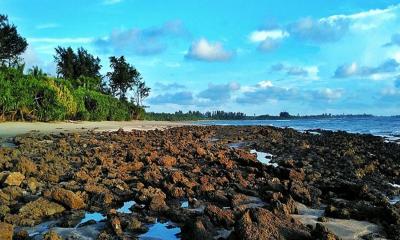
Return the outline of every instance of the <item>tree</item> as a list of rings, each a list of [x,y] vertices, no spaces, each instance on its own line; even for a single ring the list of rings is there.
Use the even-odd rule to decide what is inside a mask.
[[[133,89],[133,87],[137,87],[139,83],[140,83],[142,79],[141,75],[136,68],[127,63],[124,56],[119,57],[111,56],[110,59],[110,66],[112,69],[112,71],[107,73],[108,79],[109,77],[111,91],[114,96],[118,96],[122,100],[126,100],[126,94],[128,91]]]
[[[74,65],[76,61],[76,56],[72,48],[71,47],[65,48],[59,47],[55,48],[56,54],[54,57],[54,59],[57,65],[57,73],[58,77],[62,77],[66,79],[74,79],[75,75]]]
[[[33,66],[32,68],[28,69],[28,74],[33,76],[34,77],[39,78],[47,76],[47,74],[43,72],[43,70],[37,66]]]
[[[292,116],[287,112],[280,112],[280,116],[279,114],[280,118],[289,118]]]
[[[0,65],[3,66],[7,64],[9,68],[10,67],[18,63],[20,59],[19,57],[26,49],[28,45],[26,39],[20,36],[15,25],[9,23],[7,15],[0,15]]]
[[[58,76],[62,76],[63,78],[71,80],[74,87],[78,87],[83,86],[83,87],[97,90],[100,89],[102,76],[101,77],[100,71],[101,67],[99,58],[94,56],[89,53],[83,48],[78,48],[77,53],[75,53],[71,47],[65,48],[59,46],[54,50],[56,50],[56,54],[54,58],[57,65],[57,72]]]
[[[139,81],[137,84],[135,94],[135,101],[137,106],[143,106],[143,100],[147,97],[149,96],[151,88],[150,90],[150,88],[146,86],[144,81]]]

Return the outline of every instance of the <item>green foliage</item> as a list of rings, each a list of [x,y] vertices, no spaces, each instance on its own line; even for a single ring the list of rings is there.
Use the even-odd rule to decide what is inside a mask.
[[[46,76],[24,75],[21,71],[11,68],[0,70],[0,120],[31,120],[48,121],[69,119],[86,120],[129,120],[138,116],[143,116],[143,109],[138,107],[131,103],[125,101],[121,101],[109,95],[106,95],[98,91],[88,89],[84,87],[74,88],[69,80],[52,78]],[[94,81],[88,78],[85,81],[89,82]]]
[[[94,90],[99,90],[101,86],[101,77],[100,71],[101,67],[99,58],[92,55],[82,48],[79,48],[76,54],[71,47],[66,48],[60,47],[55,48],[56,54],[54,58],[57,65],[57,74],[65,79],[70,79],[74,88],[83,87]]]
[[[141,75],[136,68],[127,63],[123,55],[119,58],[112,56],[114,57],[110,57],[110,66],[112,69],[112,71],[107,73],[108,78],[109,76],[110,84],[111,91],[114,96],[118,96],[122,100],[126,100],[126,95],[127,91],[132,90],[134,86],[136,86],[142,79]]]
[[[19,63],[19,57],[26,49],[28,45],[25,38],[21,37],[17,31],[17,27],[15,25],[8,23],[8,16],[0,14],[0,65],[8,65],[9,67]]]
[[[133,109],[130,103],[121,101],[111,96],[103,94],[99,92],[82,88],[80,88],[75,91],[75,96],[77,103],[78,108],[76,116],[78,120],[118,120],[116,121],[125,120],[130,120],[132,115],[132,111]]]

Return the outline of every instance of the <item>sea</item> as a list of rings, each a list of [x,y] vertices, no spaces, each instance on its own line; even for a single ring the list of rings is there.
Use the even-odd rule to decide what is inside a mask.
[[[255,126],[259,125],[264,126],[271,126],[285,128],[292,128],[296,130],[302,131],[319,129],[337,131],[344,131],[352,133],[370,134],[383,137],[390,141],[400,141],[400,116],[394,117],[344,117],[334,118],[312,119],[299,119],[277,120],[212,120],[193,122],[197,125],[215,125],[226,126],[230,125],[235,126]]]

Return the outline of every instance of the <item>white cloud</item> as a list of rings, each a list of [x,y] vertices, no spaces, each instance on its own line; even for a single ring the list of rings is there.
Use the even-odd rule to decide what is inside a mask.
[[[193,43],[189,49],[189,50],[185,56],[186,58],[205,61],[225,61],[230,59],[233,57],[233,53],[230,51],[224,49],[223,45],[219,42],[215,42],[213,43],[204,38],[201,38],[201,39]]]
[[[265,30],[253,31],[249,36],[250,41],[253,42],[257,43],[258,42],[262,42],[266,40],[267,39],[275,39],[273,40],[282,39],[288,37],[289,37],[289,33],[286,31],[278,29],[274,29],[276,30]]]
[[[320,97],[324,98],[326,100],[331,101],[336,100],[341,98],[343,94],[343,90],[339,89],[324,88],[319,90],[317,95]]]
[[[272,81],[266,80],[260,82],[256,85],[259,86],[261,88],[266,88],[271,87],[273,86]]]

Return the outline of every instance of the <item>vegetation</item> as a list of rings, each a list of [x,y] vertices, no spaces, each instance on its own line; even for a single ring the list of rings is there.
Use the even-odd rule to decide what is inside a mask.
[[[22,37],[18,34],[16,26],[8,22],[8,16],[0,14],[0,66],[6,66],[11,67],[19,63],[19,57],[26,49],[28,45],[25,38]]]
[[[127,63],[124,57],[110,57],[112,71],[106,74],[110,79],[110,87],[100,73],[101,68],[100,59],[94,56],[82,48],[78,48],[76,52],[70,47],[66,48],[60,47],[56,48],[54,57],[57,67],[57,77],[49,76],[36,66],[29,69],[24,73],[24,65],[19,57],[26,49],[27,45],[26,40],[19,35],[15,26],[8,23],[8,17],[0,14],[0,120],[4,121],[29,120],[48,121],[69,119],[78,120],[119,120],[142,119],[145,113],[142,103],[143,99],[149,95],[150,89],[145,84],[136,68]],[[128,91],[133,91],[131,101],[127,100]]]
[[[145,114],[145,119],[149,120],[164,121],[185,121],[208,120],[275,120],[298,119],[315,119],[338,118],[365,117],[372,117],[372,115],[365,114],[347,115],[334,115],[330,114],[310,115],[306,115],[302,116],[298,115],[291,115],[287,112],[282,112],[276,116],[272,115],[268,115],[248,116],[246,114],[239,112],[231,112],[217,111],[202,113],[198,111],[189,111],[185,113],[178,111],[174,113],[158,113],[150,112]]]

